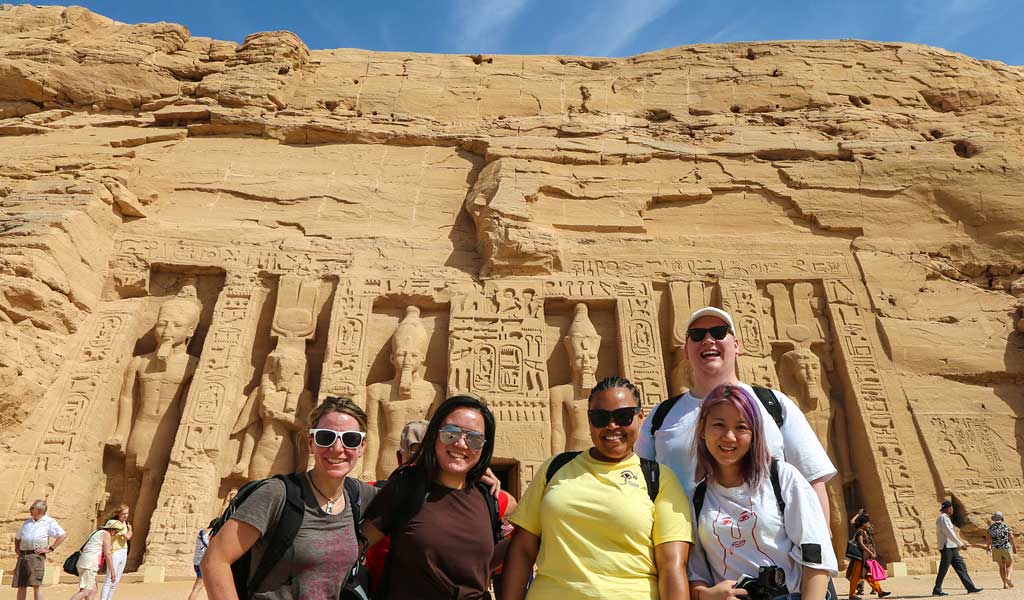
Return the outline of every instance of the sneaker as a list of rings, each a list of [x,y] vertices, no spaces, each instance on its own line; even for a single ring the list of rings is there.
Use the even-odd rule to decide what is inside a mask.
[[[849,600],[864,600],[859,596],[851,596],[850,595]]]
[[[946,596],[949,594],[940,590],[933,590],[932,595],[933,596]]]
[[[973,594],[982,592],[984,588],[975,588],[977,589],[967,591],[967,594]]]
[[[1015,587],[1014,586],[1013,582],[1008,580],[1007,583],[1007,584],[1011,589]]]
[[[878,597],[880,598],[884,598],[892,594],[892,592],[890,591],[883,591],[878,593]]]

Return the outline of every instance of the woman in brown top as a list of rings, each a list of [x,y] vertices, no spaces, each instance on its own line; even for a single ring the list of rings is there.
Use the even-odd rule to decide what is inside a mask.
[[[386,535],[391,535],[391,547],[377,599],[466,600],[491,599],[488,590],[490,572],[500,560],[505,544],[496,544],[487,487],[478,484],[490,461],[494,446],[495,420],[489,409],[477,399],[467,396],[456,396],[444,401],[431,419],[422,443],[410,465],[394,472],[367,512],[363,530],[371,545]]]
[[[868,560],[879,560],[873,541],[868,514],[863,514],[854,522],[855,528],[854,539],[861,551],[863,559],[851,559],[847,571],[847,577],[850,581],[850,600],[861,600],[856,594],[858,585],[862,578],[870,585],[879,598],[889,596],[892,592],[883,591],[880,584],[870,577],[870,573],[865,563]]]

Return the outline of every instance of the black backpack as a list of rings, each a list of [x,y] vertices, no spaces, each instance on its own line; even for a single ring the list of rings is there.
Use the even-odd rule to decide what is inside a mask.
[[[752,386],[755,394],[780,429],[784,423],[784,416],[781,403],[776,396],[773,390],[764,387]],[[662,402],[657,406],[651,419],[650,435],[653,437],[656,431],[660,429],[665,419],[670,411],[685,394],[680,394]]]
[[[659,492],[660,486],[660,474],[659,465],[654,461],[640,457],[641,468],[647,489],[649,498],[654,502]],[[554,457],[549,465],[545,475],[545,485],[549,484],[553,477],[561,468],[581,454],[581,451],[567,451],[559,454]]]
[[[305,507],[303,494],[302,473],[277,474],[271,478],[249,482],[240,488],[220,517],[215,520],[212,528],[211,539],[215,536],[238,508],[253,492],[271,479],[278,479],[285,484],[286,498],[279,520],[261,537],[268,540],[264,554],[257,566],[252,565],[252,547],[230,566],[238,597],[243,600],[250,598],[257,592],[267,576],[291,546],[302,524]],[[358,481],[346,477],[344,488],[353,516],[357,535],[361,548],[365,546],[360,528],[361,512]],[[362,551],[352,573],[348,574],[345,589],[342,593],[343,599],[362,563]]]

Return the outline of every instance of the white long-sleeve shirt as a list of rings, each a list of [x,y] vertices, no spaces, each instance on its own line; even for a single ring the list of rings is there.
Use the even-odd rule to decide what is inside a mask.
[[[951,548],[957,548],[966,545],[958,536],[948,515],[944,512],[939,515],[936,523],[937,533],[937,544],[940,549]]]

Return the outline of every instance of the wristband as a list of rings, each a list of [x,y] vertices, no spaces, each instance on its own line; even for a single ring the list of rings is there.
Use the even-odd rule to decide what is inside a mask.
[[[51,552],[55,550],[55,549],[52,545],[48,547],[48,550]]]

